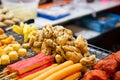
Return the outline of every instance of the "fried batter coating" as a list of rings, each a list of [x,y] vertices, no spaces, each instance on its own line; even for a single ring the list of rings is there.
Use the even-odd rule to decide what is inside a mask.
[[[31,47],[31,50],[37,54],[41,52],[41,49],[37,47]]]
[[[42,42],[35,41],[33,44],[33,47],[37,47],[41,48]]]
[[[58,64],[59,62],[59,64],[64,62],[65,61],[63,57],[58,54],[56,54],[55,59]]]
[[[66,56],[67,60],[71,60],[75,63],[79,63],[80,60],[83,56],[82,55],[77,53],[78,52],[66,52]],[[79,55],[79,56],[78,57],[78,55]]]
[[[62,50],[61,46],[56,46],[56,53],[61,54],[59,55],[63,56],[64,59],[67,59],[63,49]]]
[[[37,41],[42,42],[44,39],[44,35],[42,30],[38,30],[37,34],[36,32]]]
[[[5,45],[9,44],[13,42],[15,40],[13,36],[9,36],[8,38],[1,40],[2,44]]]
[[[88,45],[86,40],[81,36],[83,35],[79,35],[75,41],[75,46],[81,49]]]
[[[33,44],[36,38],[35,36],[32,36],[29,41],[29,45],[32,46],[33,46]]]
[[[44,25],[43,30],[45,39],[46,38],[50,38],[51,37],[53,33],[52,29],[52,25],[48,24],[46,25]]]
[[[56,48],[57,44],[51,39],[45,39],[44,41],[47,46],[54,48]]]
[[[67,42],[69,35],[65,34],[63,36],[57,37],[56,41],[58,42],[56,43],[62,46],[65,45],[66,41]]]
[[[32,46],[29,45],[29,43],[26,43],[22,44],[22,47],[26,49],[28,49]]]
[[[7,35],[4,33],[0,35],[0,40],[7,38]]]
[[[83,57],[80,61],[81,64],[85,66],[91,66],[95,64],[96,60],[96,59],[95,55],[91,55],[88,57]]]
[[[70,46],[66,45],[61,47],[63,48],[65,52],[70,51],[71,52],[75,52],[73,51],[80,53],[80,50],[74,46]]]
[[[88,46],[86,45],[88,45],[86,40],[81,36],[83,35],[79,35],[75,41],[75,46],[81,50],[81,52],[85,57],[90,55],[90,53],[88,51]]]
[[[3,29],[0,28],[0,35],[4,33]]]
[[[75,64],[76,63],[79,63],[82,58],[85,57],[89,57],[90,55],[89,50],[88,52],[87,42],[81,35],[77,37],[77,39],[74,38],[73,35],[72,31],[63,27],[64,26],[55,26],[53,27],[52,25],[48,24],[49,25],[44,25],[42,30],[37,30],[37,31],[32,33],[32,35],[30,37],[29,42],[28,44],[24,44],[23,47],[30,48],[28,47],[32,47],[32,50],[37,53],[41,51],[42,52],[46,53],[48,55],[53,55],[55,57],[56,61],[56,62],[61,63],[65,61],[66,60],[73,60]],[[92,66],[92,63],[88,64],[90,65],[91,64]],[[84,59],[83,60],[84,62]]]
[[[47,47],[45,42],[44,41],[41,47],[41,52],[47,53],[45,54],[47,55],[51,55],[51,50],[53,50],[49,47]]]

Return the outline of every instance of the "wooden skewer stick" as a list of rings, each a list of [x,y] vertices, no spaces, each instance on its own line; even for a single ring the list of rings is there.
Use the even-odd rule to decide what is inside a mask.
[[[2,80],[12,77],[17,75],[17,72],[13,72],[15,73],[12,73],[0,79],[1,80]]]
[[[2,75],[8,72],[8,70],[3,70],[5,71],[0,72],[0,75]]]
[[[0,78],[4,77],[5,75],[3,73],[1,76],[0,74]]]

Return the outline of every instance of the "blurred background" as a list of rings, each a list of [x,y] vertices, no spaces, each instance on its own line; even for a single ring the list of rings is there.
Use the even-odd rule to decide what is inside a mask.
[[[107,50],[116,51],[120,49],[120,28],[119,30],[120,24],[120,0],[0,0],[1,5],[0,7],[3,11],[4,13],[7,8],[10,12],[8,13],[9,17],[14,14],[14,15],[15,17],[20,19],[20,21],[26,21],[32,19],[34,19],[34,25],[35,23],[40,30],[44,24],[48,24],[49,23],[53,25],[62,25],[66,27],[67,28],[72,30],[74,34],[74,36],[79,36],[77,35],[81,34],[88,40],[89,44],[92,44],[99,47],[107,49]],[[0,17],[2,23],[2,18],[0,15]],[[13,14],[9,14],[11,11]],[[1,10],[1,13],[3,16],[2,12]]]

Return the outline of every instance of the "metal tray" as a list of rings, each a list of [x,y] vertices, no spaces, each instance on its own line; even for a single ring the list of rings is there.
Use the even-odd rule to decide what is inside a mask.
[[[89,44],[88,43],[88,48],[90,53],[93,54],[95,54],[97,59],[100,60],[104,58],[110,54],[112,53],[112,52],[99,47]]]

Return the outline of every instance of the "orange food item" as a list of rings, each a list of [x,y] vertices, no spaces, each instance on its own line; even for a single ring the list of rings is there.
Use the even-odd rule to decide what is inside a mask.
[[[105,71],[99,70],[92,70],[87,72],[86,72],[82,80],[109,80],[109,76]]]
[[[75,80],[79,79],[82,75],[81,72],[77,72],[73,74],[69,76],[68,76],[62,80]]]
[[[61,69],[61,70],[56,72],[52,74],[48,77],[45,79],[43,80],[60,80],[72,74],[81,70],[82,68],[82,67],[81,63],[78,63],[74,64],[65,68]],[[32,79],[35,80],[41,80],[39,79]]]
[[[120,71],[117,71],[113,76],[113,80],[120,80]]]
[[[14,64],[8,66],[7,69],[10,71],[17,72],[17,74],[22,74],[31,70],[39,67],[52,61],[54,61],[54,57],[52,56],[45,56],[41,57],[41,54],[39,54],[31,58],[29,58],[25,60],[19,61]]]
[[[15,39],[14,38],[13,36],[9,36],[8,38],[1,40],[1,41],[3,45],[12,43]]]
[[[120,64],[120,51],[119,51],[115,53],[114,54],[115,58]]]
[[[24,78],[22,77],[28,76],[35,73],[48,67],[54,64],[54,62],[50,62],[40,67],[34,69],[23,74],[19,75],[19,78]]]
[[[109,74],[116,72],[118,65],[117,61],[115,59],[111,58],[111,59],[102,60],[98,62],[98,63],[94,65],[93,69],[100,69],[105,71]]]
[[[35,78],[32,80],[43,80],[52,74],[61,70],[62,69],[63,69],[74,64],[73,61],[67,61],[49,70]]]
[[[53,68],[57,66],[59,64],[55,64],[51,65],[51,66],[44,69],[35,73],[25,77],[19,80],[31,80],[36,77],[40,75]]]
[[[24,65],[17,68],[15,68],[12,70],[18,73],[18,74],[22,74],[33,69],[37,68],[41,66],[54,60],[53,56],[45,56],[45,57],[38,59],[32,59],[31,62],[29,62],[25,64]]]
[[[0,35],[4,33],[4,31],[1,27],[0,30]]]

